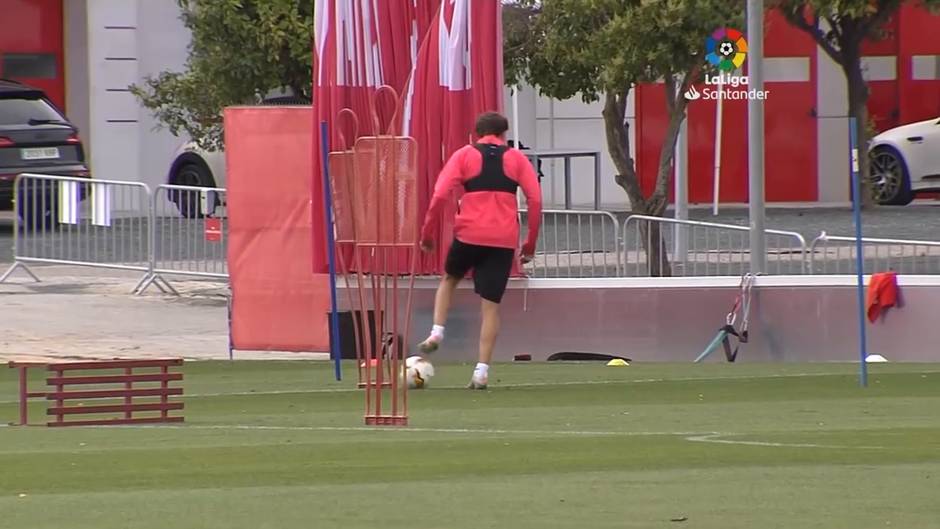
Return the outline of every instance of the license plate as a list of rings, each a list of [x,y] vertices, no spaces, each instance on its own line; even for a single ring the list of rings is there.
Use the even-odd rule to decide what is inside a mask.
[[[60,153],[58,148],[54,147],[48,147],[46,148],[27,148],[21,150],[21,158],[24,160],[35,160],[58,159],[60,158]]]

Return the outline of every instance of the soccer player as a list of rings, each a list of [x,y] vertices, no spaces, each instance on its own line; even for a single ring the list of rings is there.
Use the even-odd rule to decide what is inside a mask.
[[[435,244],[431,226],[454,189],[462,186],[465,192],[459,201],[455,224],[455,237],[445,260],[445,273],[436,292],[432,329],[428,338],[418,346],[425,354],[435,352],[443,342],[445,325],[453,293],[461,279],[472,269],[475,293],[480,296],[482,319],[479,343],[479,358],[467,388],[486,389],[494,345],[500,327],[499,306],[508,282],[519,241],[519,227],[516,194],[518,186],[523,188],[528,208],[528,232],[526,242],[522,245],[520,258],[523,265],[533,258],[541,217],[541,193],[536,174],[529,160],[519,150],[507,147],[504,136],[508,128],[507,118],[495,112],[487,112],[478,117],[476,123],[477,142],[460,149],[453,154],[439,175],[422,230],[421,246],[424,251],[431,251]]]

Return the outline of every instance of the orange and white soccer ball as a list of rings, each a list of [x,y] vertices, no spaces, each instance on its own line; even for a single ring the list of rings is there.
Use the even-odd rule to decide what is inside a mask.
[[[406,359],[406,379],[409,389],[422,389],[428,386],[430,380],[434,375],[434,368],[430,361],[423,357],[419,356],[411,356]]]

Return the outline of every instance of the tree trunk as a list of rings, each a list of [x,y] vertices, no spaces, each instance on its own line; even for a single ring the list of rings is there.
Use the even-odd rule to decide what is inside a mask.
[[[661,151],[655,190],[649,198],[644,197],[635,168],[629,145],[629,125],[626,120],[626,100],[629,93],[629,88],[619,92],[612,92],[605,95],[605,104],[603,112],[608,149],[618,172],[614,179],[626,193],[630,202],[632,214],[661,217],[664,213],[668,204],[668,191],[672,173],[671,165],[679,128],[684,117],[686,102],[683,97],[679,103],[669,102],[670,121]],[[657,222],[640,222],[639,229],[647,259],[647,274],[651,277],[671,277],[671,268],[665,242],[662,235],[662,225]],[[674,95],[676,91],[673,83],[667,89]]]
[[[651,214],[661,216],[665,211],[668,204],[669,191],[673,173],[673,163],[678,136],[682,122],[685,118],[685,114],[688,102],[680,93],[686,82],[680,81],[677,85],[675,80],[669,78],[666,82],[667,100],[667,108],[669,119],[665,136],[660,152],[655,191],[649,200]]]
[[[648,221],[639,223],[639,234],[641,238],[647,258],[647,271],[648,277],[671,277],[672,273],[671,266],[665,241],[663,237],[663,223]],[[660,215],[650,215],[653,216],[662,216]]]
[[[665,136],[660,151],[655,190],[647,202],[648,215],[659,217],[663,216],[668,205],[670,184],[673,180],[673,164],[677,140],[688,102],[681,94],[686,84],[685,80],[692,74],[687,74],[679,80],[669,78],[665,82],[667,108],[669,119]],[[651,277],[668,277],[672,275],[671,265],[663,236],[661,223],[650,223],[647,234],[643,235],[648,258],[648,269]]]
[[[846,45],[843,50],[843,62],[842,67],[847,81],[848,97],[848,116],[856,118],[856,127],[859,168],[859,177],[861,181],[861,192],[862,206],[867,207],[873,205],[873,192],[871,179],[869,158],[867,153],[868,137],[868,116],[867,103],[869,95],[868,87],[862,73],[860,46],[850,46]]]
[[[617,171],[615,178],[616,183],[626,192],[632,212],[640,214],[647,214],[646,202],[639,184],[630,150],[629,139],[629,126],[626,120],[626,101],[630,89],[628,87],[619,92],[608,92],[605,96],[605,104],[602,114],[604,118],[607,147]]]

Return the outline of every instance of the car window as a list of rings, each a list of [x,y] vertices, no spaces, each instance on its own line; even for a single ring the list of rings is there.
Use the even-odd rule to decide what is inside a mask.
[[[28,123],[30,119],[41,120],[62,120],[63,118],[49,103],[41,99],[7,98],[0,98],[0,125],[24,125]]]

